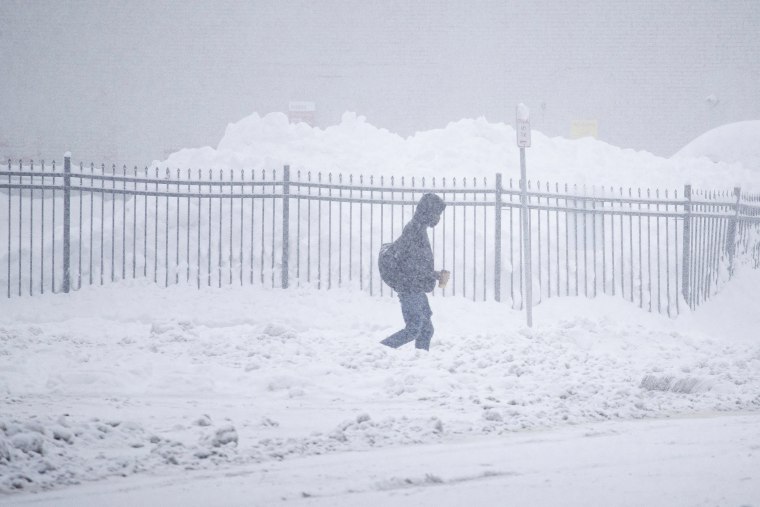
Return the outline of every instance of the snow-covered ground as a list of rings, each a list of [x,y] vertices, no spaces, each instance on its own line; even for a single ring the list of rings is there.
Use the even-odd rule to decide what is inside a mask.
[[[403,325],[396,298],[372,298],[359,290],[269,289],[255,287],[196,290],[182,285],[162,289],[147,281],[123,281],[103,287],[88,287],[67,296],[53,295],[0,299],[0,504],[73,505],[268,505],[285,501],[322,505],[512,504],[521,505],[760,505],[760,317],[757,300],[760,272],[742,267],[724,290],[693,313],[683,313],[676,319],[644,312],[619,298],[551,298],[534,309],[535,328],[526,328],[524,315],[501,303],[432,297],[436,331],[430,353],[383,348],[378,342]],[[173,167],[273,168],[289,162],[293,167],[363,173],[490,176],[503,168],[509,178],[517,160],[513,128],[478,118],[403,139],[348,113],[339,125],[323,130],[287,123],[283,114],[254,115],[230,126],[217,148],[182,150],[161,164]],[[717,162],[696,153],[665,159],[591,140],[550,139],[535,132],[528,162],[531,177],[578,183],[678,187],[688,180],[696,186],[758,188],[758,171],[743,161]],[[699,144],[719,146],[721,138]]]
[[[524,327],[524,315],[498,303],[475,303],[459,298],[433,298],[435,336],[429,355],[408,348],[389,350],[377,342],[402,325],[397,301],[350,291],[228,289],[199,291],[181,286],[164,289],[145,283],[123,283],[68,295],[3,300],[0,309],[0,484],[6,501],[20,502],[58,498],[23,494],[104,479],[116,488],[124,476],[178,478],[193,470],[219,472],[254,466],[257,471],[276,467],[285,475],[289,462],[316,455],[337,455],[350,462],[357,451],[412,453],[418,444],[438,444],[454,453],[485,453],[494,446],[505,445],[505,452],[537,431],[550,441],[584,433],[571,427],[602,428],[602,433],[639,435],[625,420],[760,411],[760,343],[755,332],[760,324],[751,290],[760,282],[760,272],[747,270],[698,312],[674,319],[646,313],[618,298],[554,299],[537,307],[535,328]],[[753,455],[760,441],[751,434],[731,449]],[[424,486],[427,470],[409,471],[412,462],[403,465],[415,488]],[[346,489],[363,488],[364,472],[357,472],[355,485],[345,476]],[[677,466],[691,457],[688,445],[674,460]],[[601,457],[587,466],[608,467],[609,458]],[[467,443],[485,437],[492,443],[480,446]],[[537,458],[548,467],[553,463],[549,454]],[[455,469],[442,472],[449,479],[458,477]],[[760,491],[755,487],[751,500],[760,502]],[[500,467],[512,463],[503,455]]]

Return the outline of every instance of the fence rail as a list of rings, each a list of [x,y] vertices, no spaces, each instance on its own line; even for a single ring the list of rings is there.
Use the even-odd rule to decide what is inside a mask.
[[[75,290],[127,278],[148,278],[163,285],[189,283],[199,287],[254,284],[276,287],[312,285],[319,288],[350,286],[379,295],[393,294],[380,280],[375,261],[381,244],[395,239],[413,214],[417,202],[425,192],[441,193],[448,207],[439,225],[430,232],[436,265],[448,268],[454,273],[447,289],[436,289],[435,296],[457,295],[479,300],[507,300],[515,309],[524,306],[527,259],[524,252],[530,252],[533,304],[552,297],[609,295],[621,296],[649,311],[677,315],[684,303],[693,309],[711,297],[732,277],[738,264],[760,267],[760,194],[694,189],[687,185],[679,196],[678,190],[583,187],[529,181],[526,187],[530,249],[523,250],[520,181],[480,178],[397,178],[289,171],[200,171],[74,165],[66,158],[63,166],[19,162],[0,171],[0,210],[7,210],[7,219],[0,219],[0,237],[7,238],[4,285],[8,297]]]

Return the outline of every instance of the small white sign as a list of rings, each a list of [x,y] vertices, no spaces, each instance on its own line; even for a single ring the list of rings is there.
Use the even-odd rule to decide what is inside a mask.
[[[516,126],[517,146],[523,148],[530,147],[531,143],[530,113],[528,108],[525,104],[521,103],[516,106]]]
[[[523,148],[531,146],[531,132],[530,121],[528,120],[517,119],[516,129],[517,139],[517,146]]]

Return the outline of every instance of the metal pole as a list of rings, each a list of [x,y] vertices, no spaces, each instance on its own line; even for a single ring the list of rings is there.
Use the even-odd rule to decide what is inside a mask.
[[[740,209],[741,191],[741,187],[735,187],[734,192],[736,200],[734,208],[734,215],[728,222],[728,227],[726,237],[726,247],[729,259],[729,276],[733,277],[735,265],[734,261],[736,250],[736,238],[737,226]]]
[[[9,158],[8,163],[8,222],[8,250],[7,257],[8,261],[7,274],[7,298],[11,298],[11,257],[12,249],[11,251],[12,231],[12,196],[13,192],[11,187],[12,183],[11,172],[11,161]],[[43,202],[44,204],[44,197]]]
[[[502,174],[497,172],[496,176],[495,213],[495,234],[494,239],[495,246],[494,269],[494,299],[501,302],[501,238],[502,226],[501,222],[502,204]]]
[[[692,189],[690,184],[684,185],[684,196],[685,200],[684,205],[683,234],[682,236],[683,240],[682,254],[683,258],[682,263],[682,289],[684,299],[689,307],[691,307],[690,280],[691,258],[691,197]]]
[[[281,284],[282,288],[288,288],[289,280],[288,278],[289,274],[289,196],[290,166],[285,164],[283,174],[283,196],[282,219],[282,243],[281,276]]]
[[[63,243],[63,293],[69,293],[70,289],[70,182],[71,160],[71,155],[68,151],[64,156],[64,220]]]
[[[527,326],[532,328],[532,281],[531,258],[531,238],[529,220],[528,198],[527,191],[526,164],[525,151],[525,147],[520,147],[521,187],[521,212],[523,235],[523,253],[524,267],[523,272],[524,280],[523,284],[524,290],[524,301],[526,312]]]

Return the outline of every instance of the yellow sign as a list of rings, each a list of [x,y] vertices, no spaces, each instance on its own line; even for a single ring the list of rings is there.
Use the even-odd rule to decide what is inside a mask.
[[[584,137],[589,137],[598,138],[598,121],[594,119],[595,120],[576,120],[572,122],[570,132],[570,139],[578,139]]]

